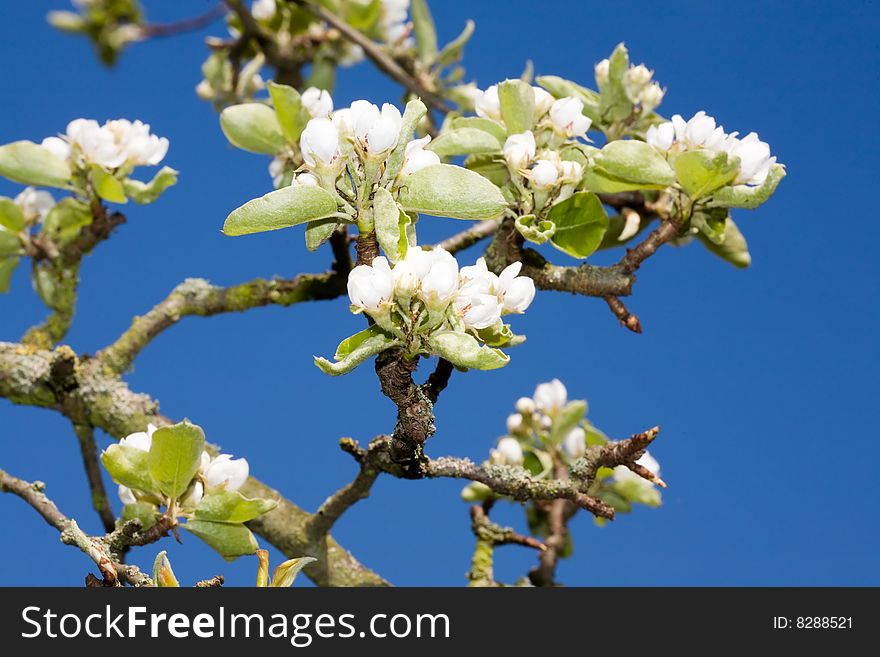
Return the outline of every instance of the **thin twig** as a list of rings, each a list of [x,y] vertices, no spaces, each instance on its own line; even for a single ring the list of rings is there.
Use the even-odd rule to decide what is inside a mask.
[[[615,316],[619,319],[621,325],[633,332],[638,334],[642,334],[642,327],[639,318],[630,312],[621,300],[615,296],[605,296],[604,299]]]
[[[324,537],[329,533],[336,522],[348,509],[359,501],[368,497],[372,486],[380,472],[368,463],[360,463],[360,468],[354,480],[344,486],[324,501],[309,521],[307,525],[307,533],[316,538]],[[351,439],[343,439],[342,443]]]
[[[211,24],[226,14],[226,6],[222,2],[202,14],[189,18],[167,23],[148,23],[141,28],[142,39],[175,36],[181,34],[198,30]]]
[[[444,359],[440,358],[435,369],[429,376],[426,382],[422,387],[426,395],[433,405],[436,403],[440,394],[448,385],[451,375],[454,370],[453,364]]]
[[[101,468],[99,464],[97,447],[95,441],[93,428],[86,424],[74,423],[73,428],[78,440],[91,495],[92,504],[99,516],[106,532],[112,532],[115,527],[115,517],[104,486]]]
[[[475,224],[466,230],[460,232],[438,243],[434,248],[441,248],[451,253],[455,253],[465,249],[492,235],[498,230],[499,224],[499,220],[485,220]]]

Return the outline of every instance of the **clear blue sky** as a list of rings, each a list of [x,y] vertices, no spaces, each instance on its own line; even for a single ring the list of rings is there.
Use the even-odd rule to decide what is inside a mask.
[[[530,336],[503,371],[456,375],[437,408],[439,428],[427,451],[483,459],[516,399],[551,377],[561,377],[574,397],[589,398],[592,421],[616,438],[658,423],[664,430],[654,450],[669,486],[660,510],[641,508],[600,530],[583,514],[573,524],[576,556],[559,567],[562,582],[581,585],[880,585],[876,436],[877,340],[878,222],[875,215],[878,7],[874,2],[555,2],[434,2],[440,37],[451,39],[468,16],[478,27],[468,51],[468,71],[482,86],[519,73],[529,57],[538,71],[592,84],[592,65],[625,40],[635,61],[645,61],[669,92],[661,111],[689,115],[703,108],[731,130],[758,131],[789,170],[775,197],[758,211],[736,213],[755,260],[751,270],[737,271],[697,246],[663,250],[643,267],[630,307],[641,317],[646,332],[639,337],[619,327],[602,301],[544,292],[517,326]],[[78,351],[95,352],[186,277],[201,276],[221,284],[325,268],[329,253],[306,254],[301,229],[232,240],[219,232],[228,211],[269,189],[265,158],[229,148],[211,108],[194,96],[207,32],[141,45],[126,53],[115,70],[101,68],[84,40],[57,34],[43,20],[46,10],[65,7],[63,0],[41,0],[0,6],[0,143],[54,134],[75,117],[144,119],[172,143],[166,162],[181,171],[180,183],[152,207],[126,207],[130,222],[85,262],[77,319],[67,341]],[[336,342],[361,326],[342,300],[204,319],[190,318],[165,333],[142,354],[127,381],[159,399],[165,414],[199,422],[211,440],[251,462],[252,472],[310,510],[354,474],[353,463],[335,445],[346,434],[364,441],[393,427],[393,406],[381,396],[370,366],[344,378],[327,378],[311,364],[312,354],[331,354]],[[463,584],[472,546],[467,511],[455,482],[379,480],[372,496],[339,522],[334,534],[363,561],[399,585]],[[44,479],[60,508],[97,533],[75,439],[66,420],[49,411],[15,407],[0,399],[0,467],[27,479]],[[80,584],[89,564],[18,499],[2,495],[0,509],[7,537],[0,545],[0,584]],[[253,582],[255,558],[227,565],[194,538],[181,545],[164,542],[179,576],[188,581],[223,573],[233,585]],[[9,295],[0,299],[0,339],[14,339],[45,314],[21,270]],[[365,64],[341,74],[335,100],[398,101],[398,90]],[[498,551],[497,575],[510,581],[527,571],[535,555],[513,546]],[[209,1],[146,2],[154,19],[166,19],[207,9]],[[419,233],[427,242],[460,227],[457,222],[433,220]],[[508,505],[497,518],[521,527],[522,512]],[[159,547],[139,548],[135,561],[147,565]],[[3,181],[0,194],[19,189]]]

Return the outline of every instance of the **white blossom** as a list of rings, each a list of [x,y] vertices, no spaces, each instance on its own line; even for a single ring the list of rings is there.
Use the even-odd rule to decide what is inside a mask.
[[[386,153],[397,145],[402,125],[402,117],[398,108],[388,103],[383,104],[381,110],[375,105],[364,100],[358,100],[351,104],[351,123],[355,137],[367,153],[374,155]]]
[[[646,142],[650,145],[662,151],[669,151],[672,147],[675,141],[676,133],[674,126],[672,122],[667,122],[657,125],[651,125],[646,132]]]
[[[624,226],[617,239],[620,242],[626,241],[637,233],[641,224],[641,217],[638,212],[628,208],[624,208],[622,212],[624,219]]]
[[[127,505],[137,503],[137,500],[132,490],[126,486],[120,485],[118,487],[118,495],[123,504]]]
[[[495,449],[491,450],[490,455],[492,462],[501,465],[522,465],[524,458],[522,447],[516,439],[511,437],[503,437],[498,442]]]
[[[314,174],[307,172],[303,172],[298,174],[292,179],[291,184],[292,186],[315,187],[320,186],[318,178]]]
[[[555,413],[567,404],[567,390],[563,383],[558,379],[553,379],[552,381],[540,384],[536,387],[533,397],[538,409],[544,413],[551,415]]]
[[[131,165],[157,165],[166,156],[169,145],[168,138],[160,138],[150,133],[150,126],[138,120],[132,121],[125,119],[107,121],[104,126],[111,134],[117,146],[123,155],[125,163]]]
[[[485,329],[496,325],[501,320],[501,307],[496,295],[481,293],[471,293],[463,291],[455,298],[455,307],[461,316],[466,327],[478,330]]]
[[[206,486],[209,490],[223,489],[231,491],[238,490],[247,480],[249,472],[249,465],[245,458],[235,459],[229,454],[221,454],[214,458],[204,472]]]
[[[387,42],[394,43],[400,40],[406,32],[407,26],[408,11],[411,0],[381,0],[382,10],[382,15],[380,19],[380,23]]]
[[[69,158],[71,149],[69,143],[60,137],[53,136],[42,139],[41,146],[47,149],[54,155],[60,159],[65,160]]]
[[[771,167],[777,159],[771,156],[770,145],[760,140],[757,134],[753,132],[741,139],[734,137],[728,147],[729,154],[740,158],[740,171],[735,181],[736,183],[754,185],[760,185],[765,181]]]
[[[684,126],[683,135],[679,135],[677,130],[677,139],[684,142],[685,146],[690,149],[703,146],[706,141],[712,134],[716,128],[716,123],[713,117],[706,115],[705,111],[700,110]],[[677,119],[674,115],[673,119],[674,125]],[[680,119],[683,117],[676,115]]]
[[[457,294],[459,287],[459,273],[458,264],[454,256],[443,249],[434,249],[428,252],[430,260],[429,270],[421,277],[421,298],[430,305],[440,305],[451,300]]]
[[[37,190],[32,187],[27,187],[14,198],[14,203],[19,207],[28,223],[41,222],[43,221],[55,204],[55,200],[50,193],[44,190]]]
[[[586,434],[583,428],[578,426],[571,430],[562,441],[562,448],[567,455],[574,459],[582,457],[586,452]]]
[[[630,67],[625,74],[625,84],[633,99],[637,99],[641,92],[649,83],[653,76],[653,71],[649,69],[643,64]]]
[[[666,93],[657,82],[653,82],[643,88],[639,94],[638,100],[641,105],[644,112],[651,111],[660,105]]]
[[[190,508],[197,506],[203,498],[205,492],[203,483],[200,481],[196,481],[187,495],[181,499],[181,505],[185,507]]]
[[[592,120],[582,114],[584,103],[576,97],[567,97],[554,101],[549,111],[550,120],[558,130],[568,137],[585,137]]]
[[[431,141],[431,135],[418,139],[414,139],[408,142],[405,148],[404,163],[399,175],[406,176],[424,168],[441,163],[440,157],[435,152],[431,151],[425,150],[425,146]]]
[[[371,265],[362,264],[352,269],[349,275],[347,286],[348,292],[352,305],[366,311],[376,311],[383,305],[391,302],[394,285],[394,278],[389,264],[385,256],[379,256],[373,260]]]
[[[535,287],[534,282],[530,277],[518,275],[522,267],[522,262],[514,262],[506,267],[498,277],[497,294],[503,305],[504,311],[510,313],[524,313],[535,297]]]
[[[561,175],[561,179],[565,182],[572,183],[579,183],[583,176],[583,167],[578,161],[562,160],[559,164],[559,170]]]
[[[511,135],[507,138],[503,147],[503,155],[509,166],[516,170],[526,169],[530,165],[536,154],[536,144],[534,136],[530,130],[525,132]]]
[[[301,98],[302,104],[314,118],[323,117],[327,117],[333,112],[333,103],[332,98],[326,90],[319,89],[315,87],[309,87],[302,93]]]
[[[474,104],[476,114],[481,117],[501,120],[500,103],[497,85],[492,85],[477,95]]]
[[[269,21],[275,16],[276,10],[276,0],[254,0],[251,10],[251,12],[254,18],[260,21]]]
[[[598,86],[602,87],[607,83],[609,75],[610,65],[610,61],[606,58],[597,63],[594,68],[595,78]]]
[[[518,412],[523,415],[531,415],[536,411],[537,407],[533,399],[529,397],[521,397],[515,402],[515,407]]]
[[[549,187],[554,185],[558,182],[559,176],[559,172],[556,163],[550,160],[542,159],[536,162],[534,167],[530,170],[530,176],[534,187],[543,188]]]
[[[333,112],[331,119],[337,130],[340,137],[341,138],[353,137],[352,117],[351,110],[350,108],[344,108]]]
[[[169,143],[166,138],[160,138],[150,133],[150,126],[139,121],[132,122],[125,119],[111,120],[100,126],[95,120],[85,119],[76,119],[68,124],[66,131],[66,139],[68,143],[85,163],[93,163],[108,169],[114,169],[126,165],[157,165],[167,153]],[[64,149],[52,138],[48,138],[52,140],[47,147],[60,154]]]
[[[329,165],[340,155],[339,146],[339,133],[335,125],[330,119],[323,117],[310,119],[300,137],[300,146],[303,158],[306,164],[312,167]]]
[[[551,94],[541,87],[533,86],[534,99],[535,105],[535,118],[539,119],[548,112],[553,104],[555,99]]]
[[[513,414],[509,415],[506,422],[507,430],[510,433],[514,433],[520,430],[523,426],[523,416],[517,412]]]
[[[152,424],[148,424],[146,432],[136,432],[131,434],[120,440],[119,444],[128,447],[134,448],[143,451],[150,451],[152,441],[152,437],[157,428],[157,427]]]

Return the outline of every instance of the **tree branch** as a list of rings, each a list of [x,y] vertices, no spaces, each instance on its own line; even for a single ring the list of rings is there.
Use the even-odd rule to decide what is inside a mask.
[[[472,566],[468,573],[469,587],[486,587],[499,586],[494,577],[494,550],[496,546],[508,544],[516,544],[540,550],[546,550],[545,545],[535,538],[519,534],[509,527],[502,527],[490,520],[484,506],[477,505],[470,507],[471,523],[471,528],[477,540],[472,559]]]
[[[141,30],[143,39],[174,36],[185,33],[198,30],[208,26],[225,15],[226,11],[226,6],[222,2],[207,11],[199,15],[189,18],[167,23],[149,23],[143,26]]]
[[[79,443],[85,471],[91,494],[92,505],[99,516],[106,532],[112,532],[115,527],[115,515],[110,504],[103,482],[101,469],[98,459],[97,448],[92,427],[88,425],[74,423],[73,428]]]
[[[259,279],[226,288],[212,285],[204,279],[188,279],[176,287],[168,297],[143,316],[135,318],[131,327],[113,343],[98,353],[98,357],[110,373],[122,373],[128,370],[136,357],[148,343],[163,331],[187,316],[209,316],[230,312],[241,312],[252,308],[270,305],[288,306],[304,301],[332,299],[345,293],[346,276],[336,272],[329,272],[322,274],[302,274],[292,279],[279,279],[271,280]]]
[[[435,245],[435,248],[441,248],[451,253],[455,253],[465,249],[494,234],[498,229],[500,224],[498,220],[485,220],[477,223],[467,229],[449,237]]]
[[[105,585],[118,585],[122,582],[135,586],[153,586],[152,580],[135,566],[122,564],[114,561],[106,543],[100,538],[90,537],[81,530],[75,521],[65,516],[43,492],[45,485],[41,482],[28,482],[12,476],[0,469],[0,492],[15,494],[38,512],[48,524],[59,531],[62,542],[68,545],[74,545],[92,559],[102,573]]]

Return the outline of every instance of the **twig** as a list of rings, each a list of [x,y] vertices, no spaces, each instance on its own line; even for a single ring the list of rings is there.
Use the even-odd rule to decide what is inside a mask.
[[[539,564],[529,572],[529,579],[534,586],[551,586],[555,584],[555,573],[559,558],[568,536],[568,521],[576,511],[577,507],[568,500],[562,499],[555,499],[550,502],[546,514],[548,530],[548,535],[545,541],[546,549],[539,556]],[[558,461],[554,466],[554,473],[558,480],[568,481],[568,470]]]
[[[451,253],[455,253],[465,249],[492,235],[498,230],[499,224],[499,220],[485,220],[475,224],[469,228],[450,237],[438,243],[434,248],[441,248]]]
[[[627,439],[588,448],[587,453],[571,465],[569,470],[572,478],[580,482],[581,491],[587,489],[593,482],[600,467],[613,468],[617,466],[624,465],[640,476],[662,487],[666,487],[665,482],[645,468],[634,462],[643,455],[645,449],[655,440],[659,433],[660,427],[656,426],[646,431],[635,434]]]
[[[522,534],[509,527],[503,527],[491,521],[485,509],[480,505],[472,505],[470,509],[473,530],[475,534],[482,533],[488,536],[495,545],[501,545],[514,544],[535,549],[541,552],[546,551],[547,547],[543,542],[533,537]]]
[[[613,313],[619,320],[622,326],[638,334],[642,334],[642,327],[639,319],[636,315],[632,314],[618,297],[614,296],[605,296],[604,299]]]
[[[226,14],[226,8],[222,2],[202,14],[189,18],[167,23],[150,23],[143,26],[141,30],[142,37],[146,39],[158,37],[168,37],[198,30],[211,24]]]
[[[372,486],[380,472],[367,462],[362,462],[354,480],[337,491],[325,500],[307,523],[307,533],[316,539],[322,538],[328,534],[336,522],[348,509],[359,501],[368,497]],[[345,442],[351,439],[343,439],[341,443]]]
[[[306,9],[325,22],[335,28],[347,39],[362,48],[365,54],[380,70],[414,94],[419,97],[427,104],[437,110],[447,114],[451,109],[442,98],[435,93],[427,89],[392,58],[376,43],[325,8],[309,0],[290,0],[297,5]]]
[[[680,222],[669,219],[661,222],[660,226],[652,231],[647,238],[632,249],[627,249],[627,253],[619,262],[616,267],[622,274],[629,275],[637,271],[643,262],[655,253],[662,245],[679,236],[682,228]]]
[[[222,575],[218,575],[208,579],[197,582],[194,586],[197,588],[218,588],[223,586],[225,580]]]
[[[426,382],[422,387],[426,395],[433,405],[436,403],[441,392],[448,386],[449,380],[454,369],[453,364],[444,359],[440,358],[435,369],[429,376]]]
[[[91,494],[92,505],[98,514],[107,533],[115,530],[115,516],[111,507],[103,482],[101,468],[98,461],[98,454],[92,427],[86,424],[73,423],[73,428],[79,443],[84,466]]]
[[[302,274],[292,279],[280,279],[272,280],[258,279],[230,287],[215,286],[203,279],[188,279],[176,287],[168,297],[143,316],[135,318],[131,327],[112,344],[99,352],[98,357],[111,373],[121,373],[126,371],[143,348],[160,333],[187,316],[209,316],[229,312],[241,312],[252,308],[270,305],[288,306],[304,301],[336,298],[345,292],[345,277],[332,271],[324,274]]]
[[[12,476],[0,469],[0,492],[14,493],[37,511],[48,524],[59,531],[62,542],[68,545],[74,545],[91,558],[98,567],[107,585],[118,585],[123,582],[136,586],[153,586],[152,580],[135,566],[118,563],[112,559],[106,544],[100,538],[90,537],[83,532],[74,520],[67,518],[43,492],[45,486],[40,482],[31,483]]]
[[[501,526],[491,521],[488,517],[487,511],[480,504],[470,507],[471,527],[476,539],[471,568],[468,574],[469,586],[476,587],[488,587],[501,586],[494,580],[494,550],[496,546],[508,544],[516,544],[540,550],[546,549],[545,545],[536,539],[517,533],[511,528]]]

